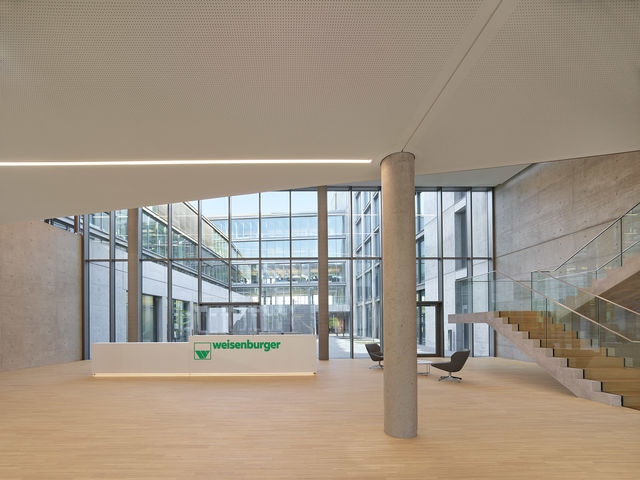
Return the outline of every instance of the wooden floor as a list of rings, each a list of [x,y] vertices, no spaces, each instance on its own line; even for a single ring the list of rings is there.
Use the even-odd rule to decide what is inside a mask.
[[[574,397],[534,364],[493,358],[470,359],[462,373],[463,383],[437,382],[437,375],[419,378],[419,437],[403,441],[383,434],[382,371],[368,369],[369,360],[335,360],[320,363],[317,377],[163,378],[94,378],[89,375],[89,362],[82,362],[0,373],[0,479],[27,478],[49,479],[126,478],[165,479],[323,478],[518,479],[636,479],[640,478],[640,411],[604,405]]]

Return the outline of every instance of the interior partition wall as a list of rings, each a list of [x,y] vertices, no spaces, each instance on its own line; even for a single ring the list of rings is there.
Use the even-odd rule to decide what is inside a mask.
[[[142,341],[186,341],[192,333],[315,333],[318,307],[317,194],[315,189],[259,193],[140,208],[140,337]],[[455,279],[484,272],[492,269],[492,192],[488,189],[455,188],[416,189],[416,306],[417,352],[422,355],[443,355],[462,348],[470,348],[476,356],[494,354],[489,327],[448,325],[447,314],[455,312]],[[381,194],[379,188],[329,188],[327,192],[328,236],[329,358],[367,357],[365,343],[382,343],[382,319]],[[87,358],[91,343],[99,341],[127,341],[127,210],[86,215],[81,223],[90,226],[85,239],[85,303]]]

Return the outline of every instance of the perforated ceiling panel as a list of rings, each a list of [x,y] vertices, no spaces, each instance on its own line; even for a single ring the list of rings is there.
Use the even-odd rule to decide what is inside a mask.
[[[552,160],[640,149],[640,1],[520,1],[509,17],[456,85],[452,85],[440,104],[407,147],[417,155],[437,159],[437,167],[462,168],[466,157],[472,156],[487,166],[507,164],[517,158],[524,162]]]
[[[393,0],[147,1],[42,1],[0,0],[0,161],[37,160],[275,158],[373,158],[371,166],[292,166],[126,167],[3,168],[0,174],[0,223],[274,189],[363,181],[379,178],[378,159],[402,148],[416,154],[416,174],[466,170],[640,149],[640,1]]]
[[[1,158],[83,159],[100,158],[169,158],[370,157],[387,150],[407,127],[406,118],[416,116],[419,102],[479,7],[482,1],[302,1],[298,0],[260,1],[96,1],[2,1],[3,30],[7,41],[3,50],[4,110],[0,147]]]

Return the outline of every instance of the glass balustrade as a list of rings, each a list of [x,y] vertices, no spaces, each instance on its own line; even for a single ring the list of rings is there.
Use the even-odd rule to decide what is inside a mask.
[[[640,257],[640,204],[638,204],[608,227],[561,265],[553,272],[553,276],[568,282],[580,288],[591,288],[595,280],[605,277],[613,269],[621,267]]]
[[[537,276],[532,282],[518,282],[499,272],[490,273],[463,279],[456,281],[456,313],[498,312],[500,316],[509,317],[509,323],[517,323],[520,330],[529,331],[529,338],[540,339],[540,346],[568,351],[586,350],[606,352],[606,356],[625,358],[624,366],[640,366],[640,343],[637,325],[637,316],[628,311],[623,314],[617,310],[619,307],[609,302],[594,302],[575,288],[550,277]],[[573,304],[576,308],[560,303],[561,298]],[[600,314],[601,323],[591,317],[596,314]],[[618,316],[617,324],[614,320],[617,311]]]

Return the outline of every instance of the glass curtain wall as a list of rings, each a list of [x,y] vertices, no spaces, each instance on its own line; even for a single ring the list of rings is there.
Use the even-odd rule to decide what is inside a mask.
[[[317,191],[268,192],[140,208],[141,286],[141,341],[186,341],[191,333],[289,332],[310,333],[317,331],[318,281],[318,240]],[[418,353],[435,354],[438,349],[445,355],[462,348],[471,348],[475,355],[492,355],[489,328],[481,326],[448,325],[447,314],[455,312],[455,279],[492,270],[492,192],[485,189],[417,189],[416,194],[416,281]],[[382,341],[381,190],[345,188],[327,191],[329,264],[328,270],[330,358],[367,357],[365,343]],[[82,220],[90,227],[85,239],[90,341],[127,341],[127,210],[86,215]],[[437,338],[437,322],[443,322],[442,338]]]
[[[101,212],[84,216],[82,222],[75,220],[76,225],[85,223],[89,227],[84,239],[85,261],[85,299],[89,316],[87,353],[90,357],[90,345],[97,342],[127,341],[128,283],[127,263],[128,255],[127,232],[128,218],[126,209],[110,212]]]
[[[471,349],[474,356],[487,356],[492,354],[491,331],[487,325],[457,325],[448,323],[448,315],[456,312],[455,280],[462,278],[492,271],[492,191],[485,189],[418,189],[415,196],[416,220],[416,296],[418,304],[417,325],[418,353],[433,354],[439,351],[448,356],[456,350]],[[435,322],[440,321],[434,313],[439,308],[443,317],[443,344],[438,349]]]

